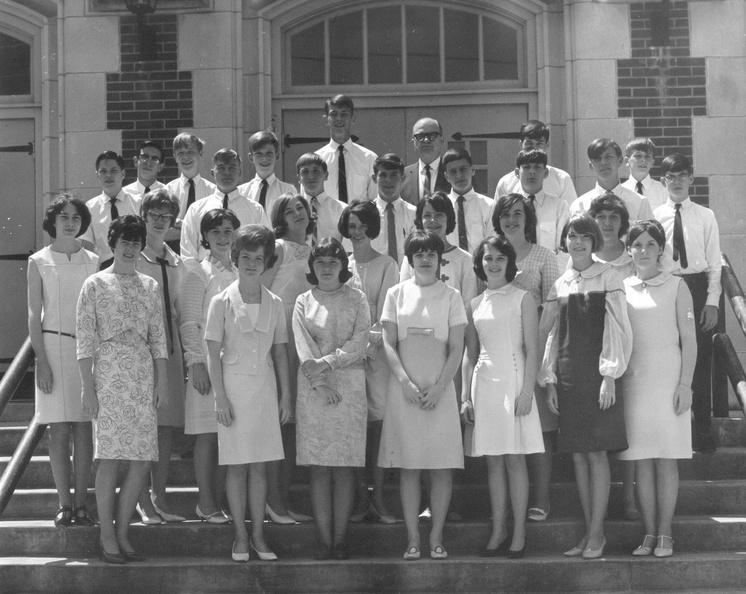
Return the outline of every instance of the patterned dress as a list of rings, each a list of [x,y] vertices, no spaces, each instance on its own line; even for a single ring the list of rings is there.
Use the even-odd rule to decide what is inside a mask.
[[[128,275],[100,272],[89,277],[83,285],[78,302],[76,330],[78,359],[94,358],[94,384],[99,406],[98,417],[93,420],[94,458],[101,459],[158,461],[157,419],[154,401],[154,382],[153,359],[167,359],[168,353],[158,284],[153,278],[139,273]]]
[[[293,316],[293,323],[297,352],[301,363],[306,360],[323,358],[331,367],[320,376],[309,381],[303,373],[298,373],[298,396],[296,408],[297,426],[297,465],[364,466],[367,424],[367,405],[365,385],[364,357],[367,349],[370,320],[369,306],[364,293],[347,285],[343,285],[337,291],[327,292],[315,288],[298,297]],[[313,388],[321,383],[337,391],[343,397],[339,403],[330,406]]]

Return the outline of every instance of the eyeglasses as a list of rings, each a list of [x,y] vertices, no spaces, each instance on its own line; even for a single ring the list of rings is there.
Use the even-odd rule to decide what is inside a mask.
[[[166,223],[170,223],[174,218],[172,214],[161,214],[154,211],[148,211],[146,216],[154,223],[161,221]]]
[[[144,154],[141,154],[137,156],[140,161],[149,161],[157,164],[161,162],[161,158],[157,156]]]
[[[667,182],[683,182],[689,179],[689,173],[684,172],[677,174],[666,174],[664,177]]]
[[[442,135],[438,132],[425,132],[421,133],[413,134],[413,138],[418,142],[422,142],[426,141],[431,142],[435,141],[435,140]]]

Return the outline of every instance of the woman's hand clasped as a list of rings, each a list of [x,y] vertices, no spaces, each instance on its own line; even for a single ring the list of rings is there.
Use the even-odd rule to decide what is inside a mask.
[[[440,383],[436,383],[425,392],[420,401],[420,408],[424,410],[434,410],[445,392],[445,387]]]
[[[311,377],[320,375],[331,368],[328,363],[322,359],[310,359],[305,361],[301,365],[301,370],[305,376],[309,378]]]
[[[320,396],[325,399],[327,404],[332,405],[339,403],[342,399],[340,394],[336,391],[328,386],[325,385],[315,386],[315,389]]]
[[[417,387],[412,381],[407,378],[401,383],[404,396],[409,403],[415,405],[420,406],[423,396]]]
[[[681,415],[690,409],[692,402],[692,388],[683,384],[679,384],[675,390],[673,402],[676,415]]]

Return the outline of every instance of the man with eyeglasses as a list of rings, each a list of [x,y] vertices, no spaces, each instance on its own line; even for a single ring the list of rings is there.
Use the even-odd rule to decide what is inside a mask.
[[[452,186],[446,179],[444,169],[441,162],[441,152],[444,142],[442,127],[438,121],[432,118],[426,117],[417,121],[414,126],[412,140],[415,151],[419,157],[418,162],[407,166],[404,173],[405,177],[404,184],[401,191],[401,198],[415,206],[425,194],[430,194],[436,191],[450,192]]]
[[[137,173],[137,177],[136,181],[124,187],[123,189],[141,201],[143,194],[165,187],[165,185],[157,180],[158,175],[164,167],[164,161],[162,148],[156,141],[148,140],[140,144],[138,154],[133,158],[133,162],[136,168]]]

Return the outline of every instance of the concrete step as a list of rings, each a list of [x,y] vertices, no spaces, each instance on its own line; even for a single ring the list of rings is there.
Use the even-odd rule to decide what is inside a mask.
[[[566,559],[556,555],[533,556],[522,560],[459,558],[436,562],[429,559],[411,562],[401,560],[395,556],[360,558],[343,561],[315,562],[306,560],[269,562],[253,561],[246,564],[234,563],[226,556],[191,559],[172,555],[123,566],[108,565],[94,558],[72,559],[66,556],[50,557],[0,558],[0,579],[7,592],[106,592],[110,594],[138,592],[408,592],[534,592],[592,592],[596,594],[616,592],[711,592],[716,584],[719,591],[742,591],[746,584],[746,564],[739,553],[678,554],[666,559],[645,558],[637,559],[612,553],[597,561]]]

